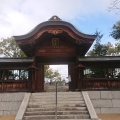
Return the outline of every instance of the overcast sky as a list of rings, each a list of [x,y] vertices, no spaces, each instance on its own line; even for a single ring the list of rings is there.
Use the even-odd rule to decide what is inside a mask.
[[[106,43],[109,41],[113,43],[115,42],[113,38],[109,36],[112,27],[115,22],[119,20],[119,16],[113,12],[108,13],[108,9],[111,0],[0,0],[0,39],[3,38],[10,37],[14,35],[20,35],[28,33],[32,29],[37,25],[42,22],[47,20],[54,15],[55,15],[59,16],[62,20],[67,21],[73,24],[78,30],[83,32],[87,34],[94,34],[96,30],[101,31],[104,35],[102,39],[102,43]],[[60,69],[59,66],[58,69]]]

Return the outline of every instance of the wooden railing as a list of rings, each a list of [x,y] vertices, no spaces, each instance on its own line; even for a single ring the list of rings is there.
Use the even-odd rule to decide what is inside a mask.
[[[22,92],[20,91],[28,91],[28,80],[0,80],[0,92],[7,92],[18,91]]]
[[[120,78],[108,78],[110,79],[104,78],[90,78],[88,79],[83,79],[82,82],[82,89],[85,90],[119,90],[120,88]]]

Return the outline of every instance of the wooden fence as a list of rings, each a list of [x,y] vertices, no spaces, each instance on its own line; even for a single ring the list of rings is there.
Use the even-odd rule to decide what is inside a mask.
[[[16,91],[20,92],[24,91],[28,91],[28,87],[29,83],[28,85],[28,80],[0,80],[0,92],[9,92]]]
[[[120,78],[108,78],[110,79],[104,78],[91,78],[87,79],[83,79],[82,82],[82,89],[85,90],[120,90]]]

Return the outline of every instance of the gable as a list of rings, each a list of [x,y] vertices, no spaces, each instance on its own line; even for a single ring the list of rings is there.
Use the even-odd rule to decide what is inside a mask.
[[[41,44],[37,44],[35,48],[35,56],[55,56],[53,57],[57,56],[55,57],[60,56],[69,57],[69,56],[73,57],[71,56],[76,56],[76,48],[75,44],[71,41],[65,38],[53,37],[48,38],[44,39],[44,40]]]
[[[54,38],[59,38],[60,42],[61,43],[65,38],[67,41],[68,46],[69,44],[69,42],[74,44],[73,46],[75,47],[71,48],[73,47],[69,48],[66,45],[66,51],[64,47],[63,49],[62,47],[62,51],[61,51],[58,49],[53,49],[53,51],[51,47],[51,51],[58,53],[57,52],[67,51],[67,48],[69,53],[70,51],[70,50],[74,52],[76,51],[76,54],[79,54],[79,56],[84,56],[91,46],[94,41],[96,37],[96,35],[88,35],[83,33],[79,31],[71,24],[67,22],[63,21],[57,17],[51,17],[53,18],[48,21],[44,22],[40,24],[32,30],[32,31],[25,35],[19,36],[14,36],[15,39],[17,43],[24,53],[29,57],[33,57],[35,55],[36,49],[37,44],[41,44],[41,47],[44,43],[45,40],[46,42],[49,38],[49,43],[51,38],[51,41]],[[50,51],[50,47],[48,50],[43,50],[40,46],[39,50],[40,48],[42,49],[38,51],[40,52],[44,51],[46,55],[48,53],[45,51]],[[74,48],[78,50],[76,50],[72,49]],[[41,55],[38,53],[37,53],[37,54]],[[65,45],[65,40],[64,43]]]

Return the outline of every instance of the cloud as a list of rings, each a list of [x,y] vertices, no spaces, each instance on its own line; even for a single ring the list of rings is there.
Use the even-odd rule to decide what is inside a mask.
[[[41,0],[0,0],[0,37],[4,37],[8,36],[24,34],[28,32],[34,27],[38,24],[49,19],[51,16],[56,15],[57,15],[64,20],[68,21],[73,20],[77,18],[79,19],[83,19],[89,16],[91,16],[91,17],[100,13],[107,13],[106,10],[107,5],[108,5],[110,0],[89,0],[91,1],[85,0],[43,0],[45,1]]]
[[[51,67],[53,71],[58,70],[62,77],[64,78],[68,77],[68,65],[50,65],[50,69]]]
[[[111,0],[0,0],[0,38],[10,37],[14,35],[20,35],[28,33],[32,29],[38,24],[42,22],[47,20],[54,15],[58,15],[62,20],[68,21],[72,23],[75,23],[73,22],[74,20],[76,24],[79,24],[80,20],[85,21],[85,22],[91,20],[88,18],[90,18],[95,21],[95,17],[98,16],[98,18],[101,18],[101,14],[106,15],[104,16],[109,16],[109,19],[117,17],[108,13],[107,9],[109,5]],[[56,70],[56,69],[59,70],[62,75],[68,75],[67,70],[69,69],[65,66],[53,66],[52,68]],[[93,26],[89,28],[91,32],[91,28],[94,26],[92,25],[90,25]],[[88,26],[85,27],[88,29]],[[96,23],[94,22],[93,22],[94,24]],[[97,28],[97,27],[98,26],[94,27]],[[77,23],[76,21],[77,18]],[[79,26],[74,26],[77,27]]]

